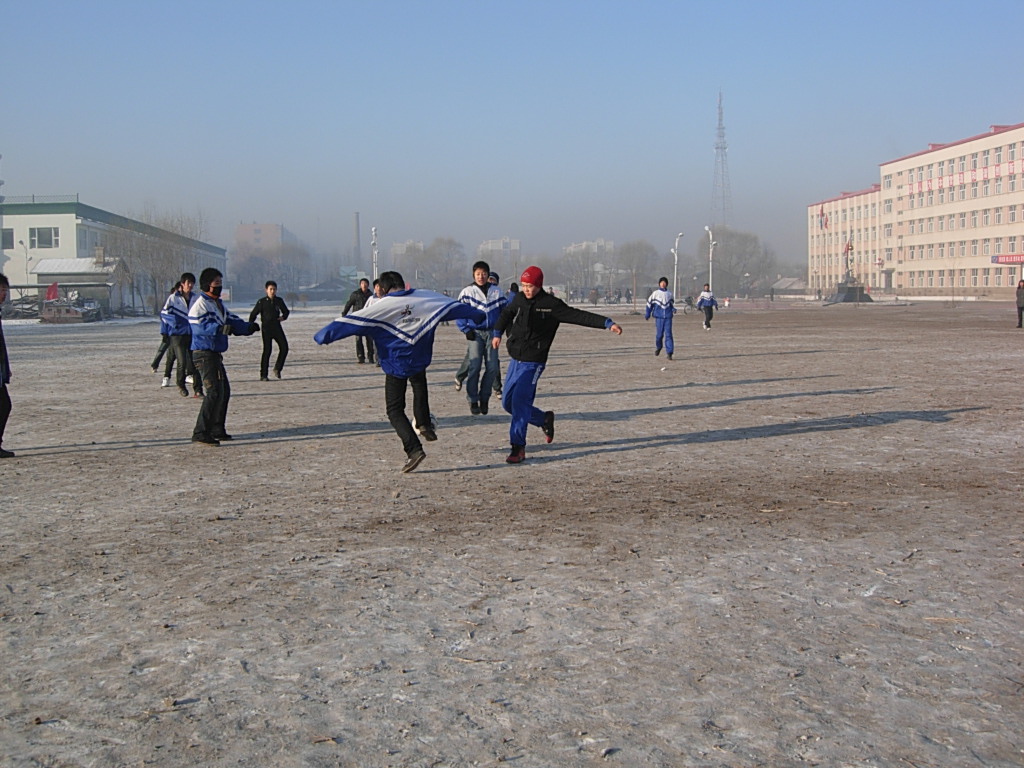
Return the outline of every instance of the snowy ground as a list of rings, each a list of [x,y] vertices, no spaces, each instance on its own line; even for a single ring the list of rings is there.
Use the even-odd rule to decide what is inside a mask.
[[[441,329],[429,378],[440,438],[416,473],[401,475],[401,446],[383,416],[382,375],[355,362],[354,341],[316,348],[310,336],[337,311],[298,308],[286,324],[293,351],[282,381],[258,382],[259,339],[232,339],[227,359],[234,392],[227,426],[237,439],[216,449],[189,443],[198,403],[161,388],[148,366],[158,340],[155,321],[75,326],[4,325],[14,369],[14,412],[3,444],[18,456],[0,463],[0,653],[0,755],[11,766],[592,766],[1024,766],[1024,536],[1021,532],[1021,379],[1024,339],[1009,304],[732,308],[719,314],[708,334],[693,315],[677,319],[675,361],[653,356],[653,325],[610,306],[625,335],[563,326],[537,402],[559,413],[553,445],[533,431],[525,466],[506,466],[508,420],[495,402],[487,417],[473,417],[450,383],[465,346],[455,328]]]

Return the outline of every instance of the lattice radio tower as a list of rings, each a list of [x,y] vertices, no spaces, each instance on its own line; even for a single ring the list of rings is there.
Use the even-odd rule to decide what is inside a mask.
[[[711,226],[730,225],[732,207],[731,190],[729,178],[723,107],[722,93],[720,91],[718,99],[718,120],[715,145],[715,161],[711,213]]]

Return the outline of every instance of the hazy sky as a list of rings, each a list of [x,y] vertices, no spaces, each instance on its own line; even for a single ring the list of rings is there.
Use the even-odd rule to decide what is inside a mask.
[[[369,227],[377,226],[384,255],[394,241],[454,237],[472,254],[483,239],[518,237],[526,254],[557,254],[568,243],[604,237],[620,243],[645,238],[665,252],[681,230],[685,253],[698,249],[711,213],[718,92],[723,94],[734,228],[756,232],[785,261],[806,259],[806,205],[878,182],[878,163],[986,131],[990,125],[1024,122],[1020,37],[1024,24],[1023,0],[860,0],[856,2],[579,0],[290,2],[3,0],[0,4],[0,171],[7,196],[79,193],[82,202],[129,216],[150,206],[166,213],[203,211],[209,221],[207,241],[230,248],[236,223],[257,220],[284,224],[317,250],[352,248],[354,211],[361,212],[364,254],[369,253]]]

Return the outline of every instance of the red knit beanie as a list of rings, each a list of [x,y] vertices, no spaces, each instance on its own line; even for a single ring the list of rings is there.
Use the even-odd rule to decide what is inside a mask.
[[[520,282],[531,284],[537,287],[543,287],[543,281],[544,277],[543,272],[538,266],[530,266],[521,274]]]

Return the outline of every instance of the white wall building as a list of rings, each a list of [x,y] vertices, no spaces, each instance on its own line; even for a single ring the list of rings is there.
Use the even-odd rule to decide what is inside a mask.
[[[893,293],[903,296],[1010,299],[1024,263],[1024,123],[994,126],[986,133],[946,144],[930,144],[927,150],[880,164],[880,182],[863,191],[844,194],[808,205],[808,279],[811,289],[829,295],[848,270],[874,292]]]

